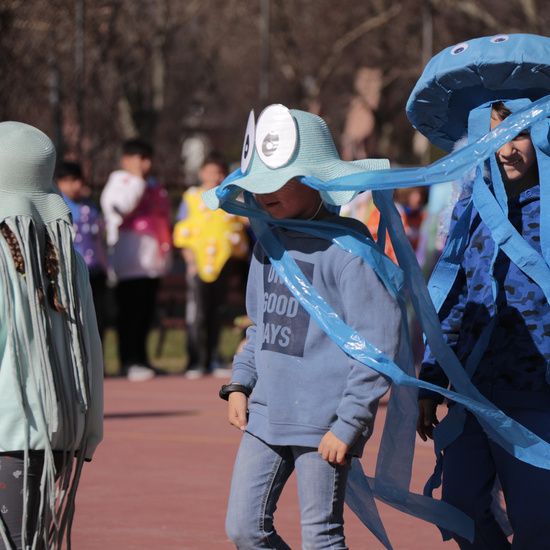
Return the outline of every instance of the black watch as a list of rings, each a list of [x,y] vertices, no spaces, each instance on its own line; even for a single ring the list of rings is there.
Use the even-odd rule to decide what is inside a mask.
[[[219,397],[227,401],[231,392],[239,392],[243,393],[248,397],[253,392],[250,388],[241,384],[235,384],[225,385],[222,386],[219,392]]]

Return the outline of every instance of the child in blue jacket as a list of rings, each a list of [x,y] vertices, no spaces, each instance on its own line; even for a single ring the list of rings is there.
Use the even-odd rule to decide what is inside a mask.
[[[454,281],[439,311],[444,337],[459,359],[477,390],[510,417],[550,443],[550,388],[547,377],[550,354],[548,284],[537,277],[526,257],[535,258],[543,266],[547,252],[542,244],[541,205],[545,174],[542,163],[548,163],[548,121],[544,120],[531,128],[510,133],[510,141],[501,147],[474,181],[472,190],[457,202],[452,216],[448,248],[465,241]],[[447,417],[438,428],[437,405],[443,401],[441,395],[420,389],[418,431],[422,440],[435,437],[442,448],[442,499],[458,508],[474,519],[475,533],[473,543],[453,534],[461,549],[524,550],[550,548],[548,493],[550,489],[550,470],[527,464],[509,453],[488,437],[476,416],[455,403],[450,402]],[[458,64],[457,56],[463,56],[465,66],[477,66],[480,82],[494,85],[494,90],[471,88],[460,89],[462,75],[456,70],[454,81],[462,100],[469,94],[471,108],[476,97],[490,99],[469,112],[468,135],[470,143],[491,131],[500,132],[499,127],[509,116],[531,104],[532,88],[539,87],[533,99],[550,89],[550,80],[543,71],[531,69],[530,58],[542,55],[537,49],[543,46],[547,56],[550,43],[548,38],[523,35],[500,35],[457,45],[440,54],[431,69],[439,62],[448,71],[449,63]],[[449,380],[436,360],[428,342],[420,374],[421,379],[446,388]],[[409,105],[409,114],[418,125],[440,107],[421,100],[426,84],[425,79]],[[509,540],[506,522],[498,519],[493,494],[497,486],[502,487],[508,519],[513,532],[513,542]],[[438,126],[433,116],[430,130],[423,128],[433,140],[452,137],[451,124]],[[524,65],[517,63],[518,90],[513,90],[508,69],[513,56],[523,56]],[[491,59],[488,66],[476,62],[482,54]],[[464,71],[465,82],[474,73]],[[505,84],[499,88],[501,70]],[[449,103],[460,104],[456,96]]]

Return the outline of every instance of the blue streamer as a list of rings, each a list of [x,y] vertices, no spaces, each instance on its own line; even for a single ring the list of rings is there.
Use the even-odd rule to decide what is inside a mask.
[[[536,123],[545,119],[550,116],[550,94],[511,114],[492,131],[466,146],[456,151],[427,167],[380,170],[354,174],[333,179],[325,182],[313,177],[304,178],[303,182],[320,191],[332,190],[347,191],[351,190],[358,191],[371,190],[394,189],[398,187],[406,187],[428,185],[460,179],[468,174],[521,132]],[[221,200],[225,200],[222,192],[226,190],[220,189],[218,196]]]
[[[468,408],[481,419],[490,418],[489,422],[481,422],[499,443],[522,459],[540,466],[547,463],[550,452],[549,445],[520,425],[514,422],[477,392],[466,375],[464,370],[443,339],[439,322],[426,288],[422,274],[403,229],[400,217],[388,194],[375,192],[374,196],[381,213],[390,220],[389,229],[396,253],[400,262],[404,259],[412,269],[405,271],[407,283],[414,292],[415,308],[423,318],[425,312],[431,310],[431,323],[424,322],[426,333],[439,332],[439,346],[434,346],[434,350],[443,347],[442,354],[451,358],[447,374],[454,384],[464,395],[437,387],[406,374],[386,356],[371,346],[339,319],[309,285],[296,264],[267,228],[267,222],[296,229],[332,240],[336,244],[361,257],[375,269],[381,271],[376,258],[385,258],[369,239],[363,238],[360,245],[357,236],[341,235],[335,236],[335,227],[342,233],[341,225],[324,222],[309,223],[296,220],[275,220],[253,205],[247,192],[247,206],[237,201],[227,200],[223,207],[228,212],[249,217],[256,233],[279,274],[293,293],[327,333],[351,356],[392,379],[397,385],[423,387],[438,392]],[[384,497],[398,507],[403,506],[404,498],[395,498],[403,488],[403,480],[396,484],[392,479],[392,471],[384,470],[383,466],[387,461],[378,459],[376,481],[378,485],[377,497]],[[421,512],[416,508],[415,499],[411,499],[409,512],[441,527],[449,518],[442,516],[437,508],[439,501],[433,501]],[[395,277],[383,272],[383,279],[395,295],[401,293],[401,285],[396,283]],[[470,538],[471,534],[464,526],[455,525],[451,530]],[[384,435],[396,436],[393,429],[384,429]],[[371,511],[361,516],[365,524]],[[408,418],[415,420],[417,415],[409,413]],[[384,456],[384,441],[379,455]],[[377,529],[376,525],[371,525],[373,532]],[[528,448],[525,453],[517,449]],[[414,427],[407,432],[414,434]],[[313,299],[316,305],[308,304]]]
[[[255,232],[276,270],[292,292],[326,332],[351,356],[377,371],[391,378],[397,384],[420,387],[437,392],[456,402],[461,403],[474,413],[487,428],[492,438],[519,459],[542,468],[549,468],[550,445],[503,413],[475,388],[457,358],[444,341],[440,325],[417,262],[413,260],[414,253],[406,238],[399,214],[391,200],[383,194],[377,195],[375,199],[383,199],[377,205],[382,215],[389,219],[388,230],[398,258],[404,259],[409,267],[405,272],[406,281],[411,289],[411,298],[435,354],[456,390],[452,391],[409,376],[384,354],[375,348],[343,323],[309,284],[294,261],[270,231],[263,230],[258,222],[263,219],[267,228],[267,222],[321,236],[341,247],[343,241],[333,237],[334,225],[326,222],[305,223],[297,220],[279,220],[270,217],[258,207],[245,206],[237,201],[227,201],[224,205],[225,211],[242,216],[246,211]],[[360,257],[376,270],[377,266],[370,239],[363,238],[362,242],[347,240],[348,251]],[[389,285],[389,289],[395,294],[396,288]],[[427,322],[429,315],[433,320]],[[378,256],[384,257],[379,250]]]
[[[404,385],[415,385],[419,380],[406,374],[388,357],[365,340],[342,321],[309,283],[298,266],[265,221],[260,221],[261,216],[251,216],[251,224],[254,231],[269,257],[274,268],[293,294],[328,335],[349,355],[380,373],[388,375],[393,380]],[[408,481],[406,487],[399,487],[389,478],[385,480],[376,480],[374,491],[376,497],[399,509],[438,525],[443,524],[453,525],[451,530],[469,539],[473,539],[473,523],[464,514],[448,505],[444,505],[445,511],[441,511],[441,502],[418,495],[411,495],[408,490]],[[360,507],[354,510],[363,523],[376,534],[380,515],[373,516],[372,504],[367,500],[364,508]],[[352,492],[357,491],[367,497],[357,486]],[[353,486],[356,477],[352,475],[350,482]],[[286,226],[291,220],[284,220]],[[273,222],[280,221],[269,218]],[[379,537],[384,544],[384,539]]]

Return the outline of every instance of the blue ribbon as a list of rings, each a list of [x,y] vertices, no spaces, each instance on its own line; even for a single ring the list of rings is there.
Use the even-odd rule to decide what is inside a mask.
[[[375,199],[382,215],[390,220],[388,228],[398,259],[405,259],[411,268],[405,272],[407,283],[414,290],[411,294],[422,317],[430,309],[432,318],[426,331],[430,340],[439,340],[435,348],[440,356],[446,356],[447,374],[460,393],[454,392],[417,379],[412,373],[407,373],[343,322],[308,282],[297,265],[271,230],[270,223],[323,237],[364,259],[374,269],[386,263],[377,261],[385,257],[371,240],[357,234],[348,239],[335,234],[335,227],[342,233],[342,226],[325,222],[310,223],[297,220],[278,220],[270,217],[255,205],[251,195],[245,193],[246,204],[228,200],[223,206],[229,213],[249,216],[254,231],[278,274],[307,311],[343,350],[355,359],[392,379],[398,386],[426,388],[440,393],[471,410],[480,420],[488,418],[486,428],[494,439],[521,458],[536,465],[548,464],[550,446],[539,438],[509,418],[480,394],[470,381],[455,355],[446,345],[418,263],[413,260],[414,254],[403,228],[399,214],[387,193],[376,194]],[[440,526],[451,523],[451,530],[469,539],[472,535],[469,524],[458,512],[450,517],[448,508],[442,515],[439,501],[431,501],[417,510],[418,496],[413,499],[409,496],[410,473],[406,466],[412,462],[412,456],[406,456],[414,451],[414,439],[417,410],[415,398],[405,399],[392,389],[392,408],[388,407],[387,423],[383,435],[375,479],[376,496],[403,508],[408,500],[410,507],[407,512]],[[402,288],[396,275],[382,272],[383,279],[391,291],[403,301]],[[399,447],[402,454],[390,451],[391,442],[410,438],[412,433],[413,441]],[[360,515],[363,522],[370,523],[366,507]],[[369,501],[363,484],[362,495]],[[400,479],[395,475],[407,471]],[[405,357],[404,365],[411,364]],[[396,416],[396,411],[400,412],[401,419]]]

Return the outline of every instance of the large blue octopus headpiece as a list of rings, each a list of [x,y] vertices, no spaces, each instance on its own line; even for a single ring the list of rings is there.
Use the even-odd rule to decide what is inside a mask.
[[[447,48],[431,59],[410,95],[406,108],[408,117],[415,128],[429,139],[431,143],[447,151],[451,151],[455,142],[466,134],[469,114],[475,108],[490,101],[524,98],[536,100],[550,94],[550,37],[525,34],[500,34],[495,36],[474,39]]]

